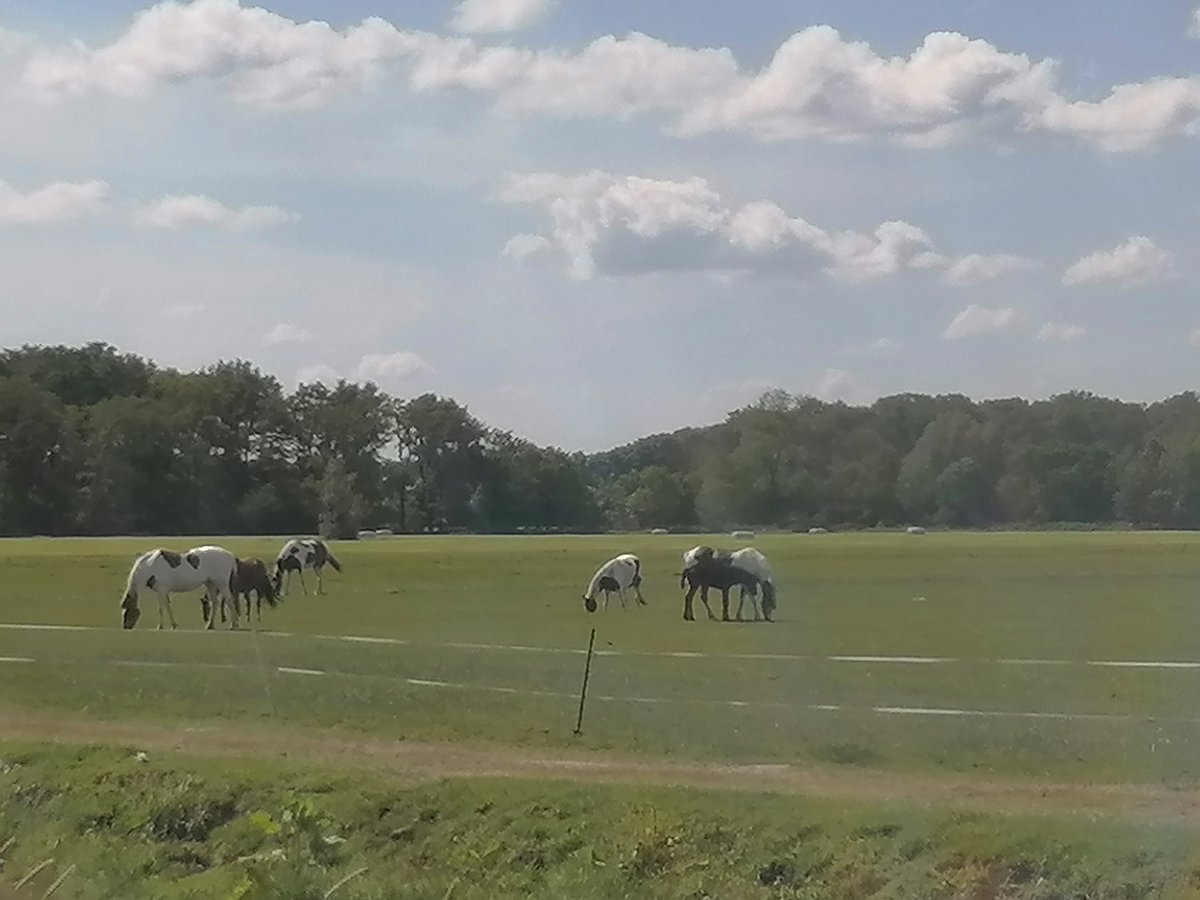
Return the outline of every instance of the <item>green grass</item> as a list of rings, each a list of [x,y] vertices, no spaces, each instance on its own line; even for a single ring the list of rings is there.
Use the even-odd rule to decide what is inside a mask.
[[[22,896],[41,897],[54,879],[67,872],[55,899],[319,898],[340,882],[337,900],[400,898],[704,898],[1006,898],[1010,900],[1196,898],[1200,874],[1193,833],[1166,827],[1100,825],[1060,820],[954,814],[793,798],[644,787],[591,787],[489,779],[415,784],[306,766],[153,753],[142,763],[129,748],[87,749],[0,745],[0,885],[14,883],[50,859]]]
[[[156,633],[157,610],[149,604],[135,633],[118,630],[118,602],[133,554],[160,543],[182,549],[206,539],[0,541],[0,568],[6,581],[0,621],[100,626],[103,632],[0,631],[0,656],[33,656],[35,664],[0,663],[0,709],[106,719],[259,721],[269,713],[285,725],[372,735],[751,762],[823,761],[880,768],[1047,775],[1060,779],[1189,782],[1198,774],[1193,748],[1200,733],[1200,669],[1112,669],[1087,665],[1093,660],[1200,660],[1199,536],[1172,534],[764,535],[755,544],[769,556],[782,584],[778,622],[770,624],[683,623],[677,577],[680,552],[702,538],[682,536],[400,538],[335,546],[347,572],[327,575],[328,597],[293,596],[267,615],[266,627],[289,635],[259,635],[273,703],[265,695],[250,634]],[[626,550],[642,556],[649,607],[587,615],[579,598],[593,569],[605,558]],[[595,625],[598,649],[584,736],[572,735],[582,660],[578,653],[449,647],[454,642],[581,650]],[[1076,720],[885,715],[872,710],[879,705],[1126,717]],[[953,656],[954,662],[935,665],[830,661],[835,655]],[[280,540],[216,539],[240,554],[272,558]],[[199,602],[179,596],[175,613],[185,627],[200,627]],[[341,634],[403,638],[405,645],[349,643],[316,637]],[[180,668],[117,667],[113,661],[175,662]],[[1003,665],[1008,657],[1058,660],[1051,666]],[[278,666],[323,670],[323,677],[278,673]],[[730,659],[734,655],[805,655],[805,659]],[[471,685],[471,689],[423,686],[409,679]],[[664,658],[664,652],[720,655]],[[835,704],[837,711],[810,710],[812,704]]]

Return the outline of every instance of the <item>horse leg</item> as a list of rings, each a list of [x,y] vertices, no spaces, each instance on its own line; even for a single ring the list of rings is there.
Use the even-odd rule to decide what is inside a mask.
[[[299,569],[301,570],[297,570],[301,583],[304,595],[308,594],[305,580],[303,574],[303,569]]]
[[[230,630],[238,630],[240,626],[240,613],[239,594],[228,584],[214,585],[223,608],[229,607],[230,613]]]
[[[693,608],[693,598],[697,590],[697,585],[691,585],[685,596],[683,617],[685,621],[694,621]]]
[[[727,622],[731,621],[729,615],[729,587],[722,587],[722,621]]]
[[[177,629],[177,623],[174,616],[169,593],[162,595],[165,599],[165,603],[172,630]],[[160,616],[161,614],[161,608],[160,610]]]
[[[634,585],[633,588],[636,598],[637,602],[641,605],[648,605],[644,599],[641,593],[640,589],[640,585]]]
[[[746,598],[746,592],[744,587],[739,587],[739,603],[736,614],[736,620],[740,622],[743,620],[742,614],[744,605]]]
[[[317,578],[317,585],[318,583],[317,592],[319,594],[324,594],[323,583],[322,570],[321,568],[317,568],[314,570]]]
[[[712,611],[708,598],[708,586],[706,585],[701,587],[700,592],[701,599],[706,609],[709,620],[715,620],[716,618]]]
[[[159,623],[156,630],[164,630],[164,598],[163,594],[156,592],[156,596],[158,601],[158,605]]]
[[[626,594],[623,588],[618,588],[618,594],[623,610],[627,610]]]

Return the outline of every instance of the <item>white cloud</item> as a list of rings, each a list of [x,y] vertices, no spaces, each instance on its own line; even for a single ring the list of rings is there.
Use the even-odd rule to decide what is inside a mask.
[[[1200,38],[1200,8],[1197,8],[1193,13],[1189,33],[1190,37]]]
[[[943,277],[946,282],[957,287],[969,287],[1015,272],[1037,269],[1040,265],[1035,261],[1014,255],[1002,254],[988,255],[970,254],[954,260],[948,261]]]
[[[32,87],[51,95],[79,96],[98,91],[136,97],[163,83],[209,80],[223,83],[238,101],[266,107],[314,106],[349,88],[368,86],[376,77],[382,61],[411,49],[414,40],[377,17],[340,32],[321,21],[298,22],[257,7],[242,7],[237,0],[196,0],[190,3],[163,2],[139,13],[128,30],[113,43],[93,50],[79,41],[59,50],[38,52],[28,65],[23,80]]]
[[[1200,347],[1200,328],[1191,332],[1188,337],[1188,344],[1194,347]]]
[[[335,369],[325,364],[316,364],[301,368],[297,373],[296,378],[298,384],[312,384],[319,383],[331,387],[335,386],[342,378]]]
[[[314,336],[309,330],[291,323],[281,322],[274,326],[263,338],[263,343],[271,345],[294,343],[305,343],[313,340]]]
[[[544,236],[531,234],[519,234],[512,237],[506,244],[501,255],[505,258],[520,261],[549,249],[554,245]]]
[[[103,181],[94,180],[80,183],[56,182],[37,189],[22,192],[4,181],[0,181],[0,225],[48,224],[78,219],[97,212],[104,206],[109,194],[109,186]]]
[[[10,30],[0,26],[0,56],[11,55],[18,53],[28,48],[33,41],[28,35]]]
[[[108,45],[92,49],[81,42],[36,54],[25,70],[23,82],[46,94],[77,96],[99,91],[132,96],[172,82],[209,81],[223,85],[237,101],[265,107],[315,106],[345,91],[372,87],[392,62],[405,64],[409,87],[418,91],[469,90],[493,95],[502,110],[566,116],[625,118],[653,111],[667,117],[671,131],[684,135],[731,131],[763,140],[856,140],[869,138],[934,147],[978,135],[1065,134],[1113,151],[1141,149],[1175,135],[1195,133],[1200,115],[1200,77],[1167,77],[1117,86],[1099,101],[1073,99],[1058,91],[1057,62],[1000,50],[987,41],[951,32],[930,33],[908,56],[888,57],[821,24],[788,36],[761,71],[744,71],[729,49],[678,46],[635,32],[624,37],[602,36],[576,52],[527,49],[417,31],[403,31],[377,17],[339,31],[323,21],[297,21],[233,0],[195,0],[189,4],[161,3],[140,13],[125,33]],[[553,0],[463,0],[454,23],[466,30],[512,29],[537,20]]]
[[[362,381],[406,381],[417,377],[436,373],[436,369],[417,353],[401,351],[389,354],[368,354],[362,358],[355,372],[355,379]]]
[[[1076,285],[1112,282],[1126,286],[1146,283],[1163,277],[1169,272],[1170,254],[1156,245],[1150,238],[1143,236],[1134,236],[1112,250],[1098,251],[1083,257],[1067,269],[1062,278],[1063,285]]]
[[[1058,341],[1068,342],[1080,339],[1087,335],[1087,329],[1081,325],[1057,323],[1045,323],[1039,330],[1036,336],[1036,340],[1041,342]]]
[[[247,206],[239,208],[230,207],[214,199],[200,195],[169,195],[136,211],[135,219],[139,224],[163,228],[178,228],[190,225],[211,225],[238,232],[256,229],[296,220],[296,216],[274,206]]]
[[[711,273],[772,272],[802,276],[822,271],[845,281],[869,281],[916,267],[915,261],[929,250],[933,242],[919,227],[903,221],[884,222],[869,233],[828,231],[790,215],[771,201],[759,201],[731,208],[705,179],[696,176],[679,182],[594,172],[577,176],[537,173],[512,177],[500,197],[507,202],[530,204],[544,208],[553,222],[549,235],[521,235],[509,242],[504,254],[514,259],[551,247],[566,259],[570,275],[579,280],[600,276],[628,276],[667,271],[691,271]]]
[[[1107,150],[1117,152],[1143,150],[1173,135],[1195,135],[1200,117],[1200,78],[1164,78],[1141,83],[1118,85],[1101,101],[1068,101],[1056,95],[1049,98],[1042,108],[1030,114],[1029,120],[1036,127],[1085,139]]]
[[[512,32],[530,27],[542,21],[554,8],[556,0],[463,0],[457,5],[451,25],[456,31],[472,33]]]
[[[826,401],[832,401],[839,400],[852,403],[862,401],[867,398],[869,393],[867,389],[855,376],[848,372],[837,368],[826,368],[815,390],[815,396]]]
[[[1023,316],[1014,308],[986,308],[972,304],[955,316],[943,333],[944,339],[957,340],[972,337],[1001,334],[1012,331],[1023,323]]]
[[[891,338],[881,337],[863,344],[852,345],[844,348],[839,352],[848,355],[881,355],[896,352],[902,348],[902,343]]]

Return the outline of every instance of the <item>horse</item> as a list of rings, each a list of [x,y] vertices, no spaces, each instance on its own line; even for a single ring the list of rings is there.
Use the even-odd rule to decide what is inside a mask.
[[[715,551],[709,547],[697,547],[685,554],[686,565],[680,575],[680,588],[688,587],[684,602],[683,617],[685,621],[694,621],[693,599],[698,589],[710,620],[715,619],[707,598],[709,588],[721,589],[722,594],[722,621],[731,621],[729,615],[729,590],[736,585],[744,592],[757,593],[759,581],[755,575],[733,564],[732,555],[727,551]]]
[[[605,595],[604,606],[606,610],[612,592],[617,592],[623,609],[627,608],[625,591],[630,588],[634,590],[637,603],[641,605],[647,605],[640,591],[641,578],[639,558],[632,554],[622,554],[607,561],[595,572],[583,597],[584,605],[588,612],[595,612],[597,608],[596,593],[602,589]]]
[[[310,569],[316,573],[318,585],[317,594],[323,594],[322,569],[328,563],[339,573],[343,571],[341,563],[333,555],[323,541],[316,539],[293,539],[288,541],[278,553],[274,564],[273,585],[276,595],[286,595],[292,572],[299,573],[303,591],[307,596],[307,589],[303,576],[303,570]],[[284,584],[284,574],[287,573],[287,585]]]
[[[158,631],[164,629],[163,612],[165,607],[172,629],[178,628],[170,602],[170,594],[174,592],[189,592],[204,587],[207,597],[215,596],[224,605],[232,609],[232,629],[238,628],[238,607],[234,592],[236,583],[236,558],[228,549],[212,546],[201,546],[183,554],[163,549],[157,549],[138,556],[131,567],[121,605],[123,630],[133,629],[140,617],[139,595],[142,590],[154,592],[158,597],[159,617]],[[207,629],[214,629],[214,607],[206,603]]]
[[[769,622],[773,613],[777,606],[777,588],[773,571],[765,556],[755,548],[747,547],[733,552],[730,556],[731,564],[753,575],[758,581],[762,591],[761,606],[762,618]],[[759,599],[756,591],[749,591],[755,621],[759,621]],[[741,622],[743,605],[748,592],[743,588],[739,593],[739,604],[736,617]]]
[[[240,597],[244,597],[247,621],[251,618],[251,592],[256,593],[256,620],[261,623],[261,608],[264,598],[272,609],[278,605],[278,597],[266,565],[261,559],[253,558],[246,559],[238,558],[234,592],[234,604],[240,608]],[[207,592],[202,598],[202,609],[207,620],[212,599]],[[226,622],[225,607],[221,606],[221,621]]]
[[[683,567],[685,572],[701,555],[726,562],[754,576],[757,584],[739,583],[739,604],[736,617],[741,622],[745,600],[749,595],[755,622],[760,620],[760,608],[758,594],[758,587],[762,588],[761,617],[772,622],[771,616],[777,606],[777,588],[774,574],[765,556],[758,550],[748,547],[731,552],[714,550],[708,547],[699,546],[685,552],[683,556]],[[684,578],[681,574],[681,589],[684,585]],[[702,592],[702,600],[707,601]],[[714,583],[711,587],[720,587]]]

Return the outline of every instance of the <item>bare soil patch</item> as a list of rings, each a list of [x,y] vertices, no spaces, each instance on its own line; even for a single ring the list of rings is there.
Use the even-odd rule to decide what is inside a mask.
[[[1192,825],[1200,827],[1200,785],[1076,784],[1029,778],[944,774],[921,774],[815,764],[779,765],[739,765],[611,756],[587,752],[550,754],[514,748],[411,741],[337,737],[312,731],[208,722],[182,728],[135,722],[103,721],[0,712],[0,740],[115,745],[147,751],[174,751],[203,756],[274,758],[346,768],[366,769],[408,779],[491,777],[564,780],[585,783],[633,783],[789,794],[900,806]]]

